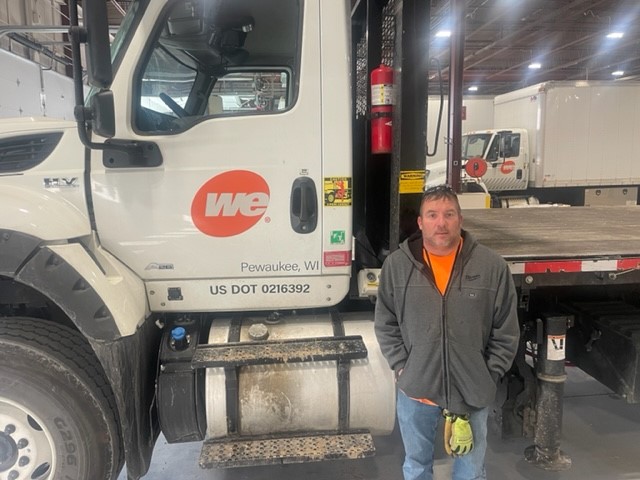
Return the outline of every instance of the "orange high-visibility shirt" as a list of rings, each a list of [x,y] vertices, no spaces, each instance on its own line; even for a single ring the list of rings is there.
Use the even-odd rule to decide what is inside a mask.
[[[429,253],[423,246],[423,258],[426,264],[431,267],[436,285],[441,294],[444,295],[448,284],[456,257],[462,246],[462,239],[461,239],[457,248],[448,254],[442,256]]]

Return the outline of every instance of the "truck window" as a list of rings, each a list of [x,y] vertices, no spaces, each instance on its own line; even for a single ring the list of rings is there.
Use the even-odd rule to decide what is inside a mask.
[[[141,80],[139,103],[142,112],[155,113],[158,118],[167,117],[178,118],[187,116],[185,109],[186,103],[192,91],[197,73],[195,69],[178,61],[166,50],[162,48],[157,48],[153,51]]]
[[[134,103],[134,126],[137,131],[157,134],[178,132],[210,117],[249,115],[277,114],[293,105],[297,93],[293,88],[299,62],[301,9],[300,0],[264,0],[257,2],[246,0],[180,0],[169,9],[145,59],[135,82]]]
[[[227,115],[245,112],[275,112],[286,109],[289,103],[289,79],[291,75],[285,71],[248,71],[231,72],[217,79],[208,101],[208,115]]]
[[[505,157],[509,158],[510,157],[515,157],[519,156],[520,150],[520,134],[519,133],[515,134],[509,134],[505,140]]]
[[[510,158],[519,156],[520,148],[520,133],[510,133],[501,133],[497,135],[492,146],[491,159],[495,161],[498,158]],[[495,152],[493,151],[495,146]]]

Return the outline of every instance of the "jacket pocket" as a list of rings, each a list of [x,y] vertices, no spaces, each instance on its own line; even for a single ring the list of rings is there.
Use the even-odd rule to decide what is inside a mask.
[[[480,351],[452,342],[450,345],[449,372],[451,385],[451,393],[452,397],[457,396],[465,403],[470,406],[478,408],[482,408],[491,405],[494,400],[496,392],[496,384],[486,364],[485,358]]]
[[[444,394],[443,389],[443,371],[442,367],[440,342],[433,342],[427,345],[414,346],[409,354],[402,373],[398,379],[398,387],[410,397],[417,398],[428,398],[435,402],[441,402]]]

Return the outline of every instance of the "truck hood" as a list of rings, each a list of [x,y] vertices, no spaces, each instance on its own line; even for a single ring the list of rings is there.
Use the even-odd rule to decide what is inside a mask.
[[[58,130],[72,128],[76,128],[76,123],[71,121],[46,117],[19,117],[17,118],[6,118],[0,119],[0,136],[4,136],[8,134],[14,134],[23,132],[27,133],[32,131],[51,130]]]

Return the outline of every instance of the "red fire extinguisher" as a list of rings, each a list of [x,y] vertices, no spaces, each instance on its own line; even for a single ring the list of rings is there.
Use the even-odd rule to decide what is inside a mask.
[[[371,153],[376,154],[391,153],[392,149],[392,115],[394,100],[393,69],[383,64],[371,72]]]

